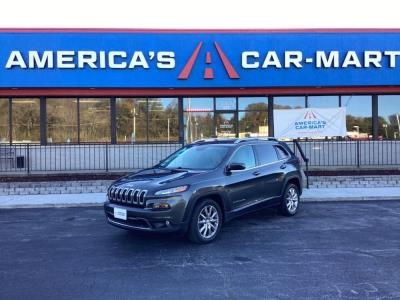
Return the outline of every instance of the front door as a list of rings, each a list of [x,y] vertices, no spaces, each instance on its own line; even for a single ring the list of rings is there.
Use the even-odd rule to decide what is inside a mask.
[[[221,138],[235,138],[237,129],[236,131],[237,126],[236,121],[236,113],[234,112],[217,112],[215,115],[215,133],[216,137]]]

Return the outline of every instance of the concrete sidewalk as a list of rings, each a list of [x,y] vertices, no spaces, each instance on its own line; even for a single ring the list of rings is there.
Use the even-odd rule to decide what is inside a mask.
[[[22,195],[0,196],[0,209],[5,208],[41,207],[64,207],[87,206],[101,206],[105,200],[105,193],[83,193],[81,194],[59,194],[37,195]],[[319,188],[305,189],[303,194],[301,200],[305,202],[345,201],[389,200],[400,200],[400,187],[386,187],[382,188]]]

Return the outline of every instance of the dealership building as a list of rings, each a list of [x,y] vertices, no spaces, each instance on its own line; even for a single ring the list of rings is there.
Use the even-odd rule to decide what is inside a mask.
[[[76,161],[65,149],[90,144],[117,146],[142,145],[141,151],[153,151],[145,145],[166,144],[181,145],[195,140],[213,137],[257,137],[274,136],[274,127],[279,120],[274,118],[274,111],[298,108],[326,108],[345,107],[347,134],[338,140],[400,140],[400,30],[173,30],[149,30],[1,29],[0,34],[0,107],[0,164],[12,169],[16,165],[5,160],[34,154],[18,153],[20,145],[41,146],[41,161],[52,146],[64,145],[63,155],[54,151],[53,158],[58,155]],[[168,148],[167,152],[161,152],[151,159],[151,164],[175,149]],[[135,154],[118,150],[119,160]]]

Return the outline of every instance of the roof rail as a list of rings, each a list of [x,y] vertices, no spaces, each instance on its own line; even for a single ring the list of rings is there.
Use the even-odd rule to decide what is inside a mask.
[[[273,137],[261,137],[259,138],[239,138],[234,142],[237,143],[238,143],[250,141],[264,140],[273,141],[277,141],[277,139]]]

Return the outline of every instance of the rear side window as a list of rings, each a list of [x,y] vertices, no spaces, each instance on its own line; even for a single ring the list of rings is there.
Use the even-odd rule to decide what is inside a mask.
[[[232,157],[230,162],[233,163],[243,163],[247,169],[255,167],[256,164],[255,159],[254,152],[251,146],[244,146],[242,147],[241,147],[236,151]]]
[[[288,157],[289,155],[285,149],[283,147],[279,146],[275,146],[276,151],[279,159],[284,159]]]
[[[255,149],[259,160],[259,164],[262,165],[275,162],[278,160],[277,153],[272,145],[265,144],[261,144],[259,145],[255,145]]]

